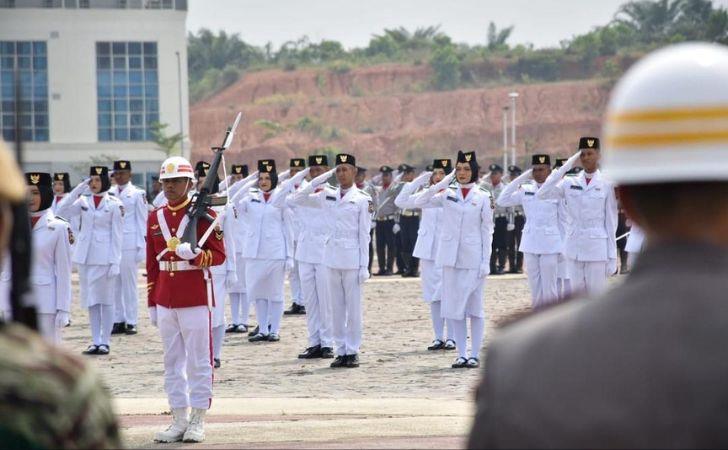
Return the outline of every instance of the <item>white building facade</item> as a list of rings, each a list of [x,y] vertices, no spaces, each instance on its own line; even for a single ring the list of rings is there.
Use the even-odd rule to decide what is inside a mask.
[[[92,164],[110,164],[113,159],[126,159],[132,162],[135,184],[148,187],[166,153],[153,140],[151,132],[153,123],[166,124],[165,134],[172,135],[181,132],[187,137],[189,128],[186,29],[187,0],[0,0],[0,133],[7,143],[15,141],[15,77],[20,76],[21,123],[24,146],[23,164],[25,169],[51,172],[71,172],[72,182],[77,183]],[[188,157],[190,145],[185,137],[182,154]]]

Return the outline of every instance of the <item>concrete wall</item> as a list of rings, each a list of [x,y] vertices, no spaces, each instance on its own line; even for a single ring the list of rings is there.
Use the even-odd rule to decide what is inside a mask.
[[[169,124],[167,130],[171,135],[180,131],[180,125],[177,57],[175,52],[180,52],[181,66],[183,124],[185,136],[189,134],[188,91],[185,11],[160,10],[72,9],[0,9],[0,40],[38,40],[47,42],[49,100],[49,142],[24,142],[24,164],[27,169],[55,171],[68,170],[89,165],[92,158],[117,157],[131,160],[137,170],[157,172],[165,154],[153,142],[98,142],[97,130],[96,55],[95,43],[99,41],[157,41],[158,61],[160,123]],[[189,155],[190,144],[188,139],[185,143],[185,157]]]

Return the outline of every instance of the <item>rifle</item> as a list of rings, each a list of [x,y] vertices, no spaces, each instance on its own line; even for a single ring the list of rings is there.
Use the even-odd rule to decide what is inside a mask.
[[[20,323],[32,329],[37,331],[37,317],[35,307],[25,305],[23,299],[30,290],[29,279],[31,268],[31,248],[32,240],[29,216],[26,203],[22,202],[11,204],[12,216],[12,226],[9,244],[9,250],[11,261],[11,279],[10,302],[13,321]],[[20,119],[22,105],[21,96],[21,83],[17,67],[15,73],[15,133],[16,155],[18,166],[22,167],[22,125]]]
[[[227,199],[223,198],[224,202],[220,203],[220,198],[214,199],[211,194],[213,187],[217,182],[217,174],[224,151],[229,147],[232,142],[235,131],[243,115],[239,111],[231,127],[227,128],[222,145],[218,147],[212,147],[214,154],[214,158],[211,164],[204,184],[192,198],[192,205],[187,212],[188,220],[189,220],[182,237],[181,241],[189,244],[193,250],[198,247],[197,232],[197,225],[201,218],[213,224],[214,220],[207,212],[209,207],[227,203]]]

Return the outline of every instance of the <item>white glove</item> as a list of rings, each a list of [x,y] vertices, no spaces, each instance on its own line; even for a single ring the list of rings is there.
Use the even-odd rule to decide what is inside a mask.
[[[581,150],[578,150],[575,154],[570,157],[565,163],[564,166],[568,166],[568,167],[567,171],[574,167],[573,166],[579,159],[581,155]]]
[[[437,192],[438,191],[445,189],[450,185],[452,181],[455,177],[455,171],[452,171],[451,173],[446,176],[439,182],[435,185],[434,184],[434,188]]]
[[[226,276],[226,287],[228,291],[230,291],[238,281],[237,273],[234,271],[227,271]]]
[[[334,168],[322,174],[315,178],[311,181],[311,185],[314,189],[315,188],[327,182],[335,173],[336,169]]]
[[[285,181],[286,180],[290,177],[290,169],[278,174],[278,181],[281,182]]]
[[[515,229],[515,224],[513,223],[508,223],[507,226],[507,231],[514,231]]]
[[[294,267],[294,262],[293,258],[290,258],[290,257],[286,259],[285,264],[285,270],[286,274],[290,274]]]
[[[359,271],[359,284],[363,284],[370,276],[368,269],[364,267],[361,267]]]
[[[140,262],[146,259],[146,249],[143,247],[139,247],[136,254],[135,258],[135,262],[139,263]]]
[[[413,180],[412,184],[416,186],[421,186],[427,183],[430,179],[432,175],[432,172],[428,171],[424,171],[426,172],[423,172],[417,177]]]
[[[617,260],[615,259],[609,259],[607,263],[607,276],[610,277],[616,274],[617,270]]]
[[[393,232],[394,234],[398,234],[400,231],[400,225],[396,223],[393,226]]]
[[[283,183],[284,188],[288,190],[293,190],[296,184],[300,184],[301,181],[307,176],[310,171],[310,168],[306,168],[298,173],[294,176],[288,180]]]
[[[115,277],[119,275],[120,271],[120,269],[119,264],[112,264],[109,268],[107,274],[108,277]]]
[[[65,311],[58,310],[56,314],[55,323],[56,328],[63,328],[69,323],[70,319],[70,313]]]
[[[201,253],[201,249],[196,249],[193,252],[190,244],[185,242],[178,245],[175,251],[176,255],[184,260],[193,260]]]
[[[490,267],[488,262],[482,262],[479,268],[478,278],[483,278],[487,276],[490,272]]]
[[[372,230],[376,228],[376,221],[372,220],[374,221],[371,221],[370,228]]]
[[[154,306],[149,308],[148,313],[149,311],[149,318],[151,323],[154,327],[158,327],[157,316],[157,311],[156,306]]]

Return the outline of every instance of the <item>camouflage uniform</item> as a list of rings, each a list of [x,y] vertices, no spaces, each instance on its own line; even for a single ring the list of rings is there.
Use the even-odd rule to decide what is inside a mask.
[[[47,343],[37,334],[20,324],[1,324],[0,330],[0,438],[3,448],[121,448],[118,424],[112,409],[109,393],[102,384],[98,375],[79,359]]]

